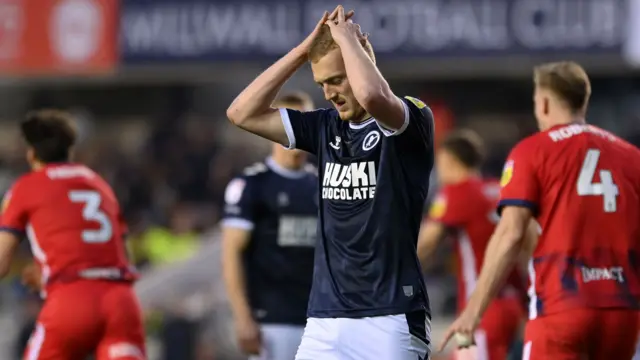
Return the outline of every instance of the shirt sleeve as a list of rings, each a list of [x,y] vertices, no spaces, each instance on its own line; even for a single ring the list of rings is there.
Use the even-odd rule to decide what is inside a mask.
[[[246,177],[240,177],[232,180],[226,188],[224,197],[225,201],[224,212],[222,223],[222,227],[236,228],[249,231],[253,230],[256,212],[256,203],[255,186]]]
[[[505,206],[512,206],[527,207],[536,215],[539,208],[540,192],[540,187],[536,171],[536,167],[533,163],[533,157],[534,151],[525,149],[521,142],[513,149],[504,165],[502,176],[500,182],[501,187],[500,198],[498,205],[498,213],[501,214],[502,210]]]
[[[0,231],[7,231],[13,233],[17,236],[22,237],[24,234],[28,221],[28,215],[20,189],[19,183],[16,183],[5,195],[2,202],[2,214],[0,217]]]
[[[306,112],[283,108],[279,109],[282,120],[289,142],[288,149],[300,149],[315,155],[318,155],[318,146],[321,134],[321,130],[330,115],[330,110],[326,109],[322,109]]]
[[[380,129],[385,136],[401,136],[419,144],[421,143],[429,146],[433,143],[434,125],[433,115],[429,107],[422,101],[414,97],[407,96],[400,98],[404,109],[404,121],[402,126],[396,130],[391,130],[386,128],[379,122],[377,123]]]
[[[440,191],[431,205],[428,214],[428,220],[438,222],[448,227],[458,227],[464,224],[465,220],[465,213],[464,208],[452,193],[445,188]]]

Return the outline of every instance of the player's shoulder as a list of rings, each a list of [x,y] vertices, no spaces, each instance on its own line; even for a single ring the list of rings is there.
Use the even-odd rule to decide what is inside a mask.
[[[437,193],[434,201],[439,201],[445,203],[456,202],[457,198],[464,197],[464,193],[468,192],[468,190],[464,184],[460,183],[461,184],[445,184],[440,187]]]
[[[259,161],[257,162],[251,164],[251,165],[244,167],[241,171],[241,176],[246,177],[254,177],[259,176],[269,171],[269,167],[267,165],[264,161]]]
[[[514,151],[527,151],[540,149],[545,147],[545,145],[549,140],[546,132],[537,132],[528,136],[527,136],[519,141],[514,147]]]
[[[319,108],[312,110],[304,112],[305,118],[315,119],[321,122],[335,121],[340,120],[338,111],[333,108]],[[296,110],[289,110],[292,111],[298,111]]]
[[[45,187],[48,180],[45,173],[38,171],[31,171],[21,175],[14,180],[12,184],[8,189],[7,193],[11,193],[26,192],[28,193],[37,188],[41,189],[44,185]]]
[[[451,200],[448,201],[461,203],[468,204],[470,199],[474,199],[479,197],[482,194],[487,183],[484,178],[479,178],[473,177],[457,184],[445,186],[443,190],[445,195]]]
[[[416,97],[405,95],[407,96],[400,97],[401,100],[405,105],[409,112],[410,116],[415,117],[425,118],[433,122],[433,114],[430,108],[425,102],[420,99]]]
[[[15,197],[16,194],[29,193],[30,191],[24,189],[33,188],[32,183],[34,177],[32,172],[21,175],[15,179],[4,194],[2,201],[2,213],[6,209],[11,199]]]
[[[237,196],[241,196],[247,187],[253,188],[260,185],[263,181],[265,177],[269,176],[270,170],[266,163],[261,161],[262,162],[256,162],[244,168],[229,181],[225,195],[226,198],[228,193],[232,197],[237,197],[233,194],[238,194]]]

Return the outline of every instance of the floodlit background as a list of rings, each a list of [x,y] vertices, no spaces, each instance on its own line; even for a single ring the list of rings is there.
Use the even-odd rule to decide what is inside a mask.
[[[26,168],[23,145],[17,135],[16,121],[30,108],[61,107],[76,113],[81,125],[80,159],[101,173],[115,188],[131,228],[131,242],[137,264],[145,275],[137,287],[146,311],[150,359],[239,360],[220,276],[218,223],[224,187],[235,173],[267,155],[270,144],[233,128],[225,118],[225,109],[237,93],[274,59],[299,43],[324,10],[331,10],[338,2],[314,0],[154,0],[4,0],[0,2],[0,192],[4,192]],[[520,139],[536,130],[532,112],[531,65],[545,61],[569,59],[581,62],[592,75],[593,97],[588,120],[640,145],[640,76],[634,65],[640,64],[640,0],[439,0],[365,1],[343,2],[356,11],[355,19],[370,35],[381,69],[397,94],[419,97],[430,105],[435,115],[438,138],[453,128],[469,127],[482,134],[492,153],[484,171],[497,178],[508,150]],[[38,298],[21,287],[17,275],[31,257],[26,241],[11,275],[0,284],[0,339],[1,359],[18,359],[40,305]],[[454,314],[456,297],[451,246],[448,246],[426,276],[433,307],[435,340]],[[287,89],[308,91],[321,107],[327,106],[306,67],[289,82]]]

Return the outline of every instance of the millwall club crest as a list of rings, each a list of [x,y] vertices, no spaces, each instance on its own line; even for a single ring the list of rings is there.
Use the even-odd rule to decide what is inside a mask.
[[[380,132],[374,130],[374,131],[369,132],[365,137],[362,145],[362,149],[366,151],[368,151],[372,149],[377,145],[380,140],[381,137]]]

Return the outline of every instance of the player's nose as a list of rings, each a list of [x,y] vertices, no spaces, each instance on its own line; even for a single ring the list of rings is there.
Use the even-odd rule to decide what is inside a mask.
[[[326,101],[332,101],[338,98],[338,94],[334,91],[329,88],[330,87],[324,86],[323,89],[324,96]]]

